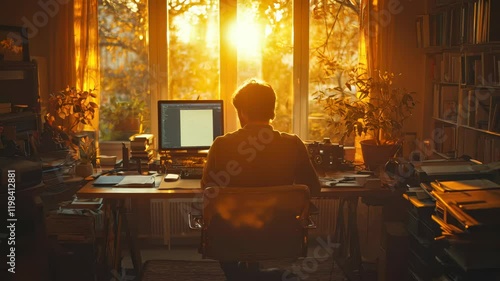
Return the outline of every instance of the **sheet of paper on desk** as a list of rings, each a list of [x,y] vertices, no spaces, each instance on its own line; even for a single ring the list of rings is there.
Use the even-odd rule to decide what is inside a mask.
[[[117,187],[153,187],[155,184],[155,177],[150,175],[127,175],[129,176],[124,176],[122,180],[115,186]]]

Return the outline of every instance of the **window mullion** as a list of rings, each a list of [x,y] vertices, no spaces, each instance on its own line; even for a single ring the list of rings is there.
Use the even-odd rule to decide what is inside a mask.
[[[231,43],[230,32],[231,24],[236,22],[237,12],[237,0],[222,0],[219,2],[220,12],[220,82],[220,97],[225,103],[224,109],[225,123],[225,132],[233,131],[238,128],[236,112],[231,105],[231,97],[237,86],[237,54],[235,45]]]
[[[309,77],[308,73],[309,63],[309,1],[295,0],[297,1],[293,1],[293,34],[293,87],[294,95],[293,118],[293,132],[304,139],[308,137],[308,89]]]
[[[165,23],[167,23],[167,11],[165,7],[167,7],[166,0],[150,0],[148,5],[149,23],[149,62],[148,69],[150,88],[150,96],[151,106],[150,111],[151,129],[151,133],[157,135],[158,131],[158,118],[157,107],[156,105],[158,100],[167,99],[168,95],[167,91],[168,87],[168,69],[167,52],[168,48],[166,34],[167,27]]]

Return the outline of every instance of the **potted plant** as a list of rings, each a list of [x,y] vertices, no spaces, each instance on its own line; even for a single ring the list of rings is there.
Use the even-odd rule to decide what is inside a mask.
[[[90,125],[91,127],[98,105],[93,101],[98,96],[94,93],[95,89],[85,90],[79,90],[74,87],[69,87],[69,86],[60,92],[52,93],[49,97],[49,101],[47,111],[45,118],[46,122],[51,126],[59,129],[69,135],[82,131],[84,125]]]
[[[403,138],[403,126],[406,119],[410,117],[415,106],[415,101],[412,93],[402,88],[393,87],[393,82],[396,74],[386,71],[374,71],[377,75],[371,78],[363,67],[357,67],[349,71],[349,78],[344,89],[336,89],[342,93],[351,92],[351,95],[340,95],[336,94],[328,95],[320,93],[317,97],[318,101],[324,104],[324,108],[332,124],[343,127],[344,133],[341,142],[355,132],[358,136],[369,135],[367,139],[360,141],[363,157],[366,165],[371,169],[375,169],[383,164],[398,152],[401,146]]]
[[[91,132],[82,132],[74,135],[72,145],[74,145],[74,149],[77,153],[77,164],[75,167],[75,174],[82,177],[86,177],[93,174],[93,164],[96,160],[97,154],[95,139],[90,136]]]
[[[83,135],[92,138],[90,133],[82,133],[86,126],[92,128],[92,120],[94,119],[98,106],[94,101],[97,96],[94,89],[88,90],[81,90],[68,86],[63,90],[58,92],[52,93],[49,97],[47,108],[47,112],[44,117],[45,119],[44,130],[42,134],[42,143],[41,148],[45,148],[48,153],[57,150],[68,150],[75,160],[82,163],[86,163],[89,161],[94,162],[96,157],[95,144],[95,140],[86,139],[85,146],[92,144],[94,148],[86,147],[82,150],[82,143]]]
[[[105,121],[100,127],[102,140],[128,140],[131,135],[144,132],[144,114],[147,113],[146,108],[146,103],[143,99],[133,96],[127,101],[121,101],[117,96],[112,96],[109,101],[109,105],[101,109],[100,118]]]

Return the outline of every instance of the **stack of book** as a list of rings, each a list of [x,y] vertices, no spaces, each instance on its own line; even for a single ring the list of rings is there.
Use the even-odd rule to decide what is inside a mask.
[[[148,170],[148,165],[153,161],[154,157],[154,134],[136,134],[130,137],[130,153],[131,155],[130,160],[141,165],[141,170]]]

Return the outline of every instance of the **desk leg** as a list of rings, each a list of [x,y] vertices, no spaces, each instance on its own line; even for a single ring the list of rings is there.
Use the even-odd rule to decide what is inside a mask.
[[[120,272],[121,266],[122,255],[121,254],[121,241],[122,219],[122,202],[115,202],[116,206],[114,206],[113,211],[116,221],[115,220],[114,231],[114,263],[113,268],[116,272]]]
[[[137,275],[140,276],[142,267],[142,256],[137,241],[137,227],[135,215],[127,210],[122,199],[119,201],[114,203],[112,209],[115,217],[114,234],[114,256],[113,269],[117,272],[121,272],[122,252],[121,254],[122,230],[124,230],[128,244],[133,265]]]
[[[362,275],[362,265],[357,222],[357,217],[358,197],[351,197],[347,198],[340,198],[337,213],[337,217],[334,235],[334,241],[340,245],[338,252],[334,257],[337,263],[342,269],[349,280],[360,280]]]
[[[346,228],[344,220],[344,206],[345,200],[341,198],[340,197],[336,213],[337,215],[333,240],[334,242],[339,244],[338,252],[335,255],[338,257],[346,257],[347,253],[345,243],[347,239],[345,232],[346,232]]]
[[[358,198],[350,198],[348,202],[348,226],[349,232],[348,230],[349,236],[349,252],[352,264],[354,269],[360,271],[362,270],[361,250],[360,247],[358,229],[357,220]]]
[[[138,245],[137,236],[138,238],[137,229],[137,222],[136,217],[134,213],[129,212],[124,215],[123,224],[125,228],[127,240],[129,246],[132,263],[137,275],[137,276],[141,276],[142,262],[142,256]]]

